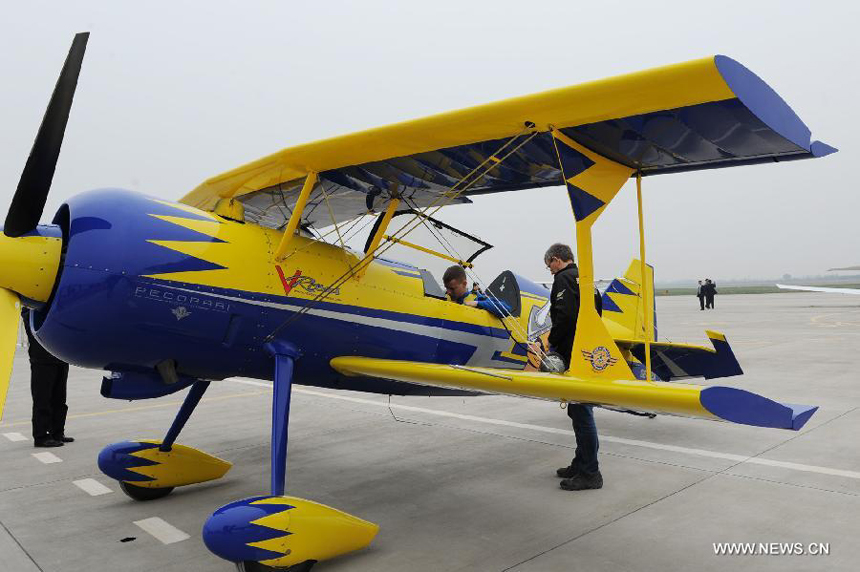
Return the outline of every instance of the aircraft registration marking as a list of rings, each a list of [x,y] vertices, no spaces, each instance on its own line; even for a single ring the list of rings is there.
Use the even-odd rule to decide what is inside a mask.
[[[175,292],[169,287],[136,286],[133,296],[144,299],[173,304],[182,304],[192,309],[203,310],[212,310],[220,312],[228,312],[230,309],[230,304],[210,297],[205,294],[194,291],[185,291],[189,293],[179,293]]]

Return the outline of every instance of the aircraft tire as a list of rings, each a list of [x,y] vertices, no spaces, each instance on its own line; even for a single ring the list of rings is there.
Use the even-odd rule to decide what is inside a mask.
[[[121,481],[119,483],[122,490],[126,495],[134,500],[141,501],[146,501],[155,500],[167,496],[175,487],[153,488],[147,488],[134,485]]]
[[[285,568],[278,568],[267,566],[255,561],[245,561],[236,563],[237,572],[309,572],[316,562],[315,560],[310,560]]]

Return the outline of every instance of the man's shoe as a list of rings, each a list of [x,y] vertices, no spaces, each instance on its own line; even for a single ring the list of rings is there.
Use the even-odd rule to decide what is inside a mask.
[[[55,440],[64,443],[70,443],[75,441],[74,437],[70,437],[65,435],[61,435],[52,437]]]
[[[34,447],[41,448],[45,448],[60,447],[64,445],[63,442],[50,437],[46,438],[34,440]]]
[[[567,479],[573,477],[580,472],[572,465],[568,466],[557,469],[556,473],[558,477]]]
[[[565,490],[572,491],[595,489],[600,489],[603,485],[602,476],[598,470],[597,472],[590,474],[579,473],[573,477],[564,479],[560,483],[560,487]]]

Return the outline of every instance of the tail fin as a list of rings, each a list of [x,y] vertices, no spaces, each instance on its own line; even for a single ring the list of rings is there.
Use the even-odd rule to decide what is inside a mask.
[[[610,334],[616,339],[638,340],[645,340],[645,307],[641,294],[642,290],[641,265],[639,259],[633,259],[623,277],[614,279],[607,288],[602,296],[603,312],[602,317]],[[654,301],[654,271],[652,266],[646,265],[647,290],[652,298],[649,309],[654,330],[652,340],[657,340],[657,325]]]

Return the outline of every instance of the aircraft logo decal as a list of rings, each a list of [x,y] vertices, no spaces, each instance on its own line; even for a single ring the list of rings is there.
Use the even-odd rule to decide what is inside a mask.
[[[600,372],[617,363],[617,358],[613,358],[609,350],[603,346],[598,346],[591,352],[584,350],[582,350],[583,357],[590,362],[594,371]]]
[[[549,300],[540,307],[536,304],[532,306],[529,313],[528,330],[528,336],[529,340],[534,340],[542,334],[551,330],[552,323],[550,317],[551,302]]]
[[[299,288],[308,294],[317,294],[327,290],[326,286],[318,282],[312,277],[302,275],[302,270],[297,269],[293,275],[289,277],[286,276],[282,268],[276,264],[276,269],[284,289],[286,296],[295,288]],[[332,288],[330,295],[335,296],[339,296],[339,288]]]
[[[185,306],[180,306],[170,310],[175,316],[178,321],[191,315],[191,311],[190,313]]]
[[[302,272],[301,270],[297,270],[293,276],[288,279],[285,275],[282,269],[279,265],[276,265],[276,269],[282,283],[285,292],[288,296],[292,289],[296,284],[298,280],[301,276]]]

